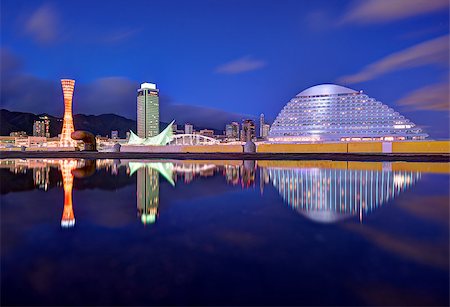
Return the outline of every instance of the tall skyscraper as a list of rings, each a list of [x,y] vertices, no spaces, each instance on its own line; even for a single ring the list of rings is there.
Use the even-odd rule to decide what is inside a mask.
[[[232,124],[227,124],[226,127],[225,133],[228,139],[234,139],[238,140],[239,138],[239,123],[235,122],[230,123]]]
[[[263,134],[264,131],[263,130],[265,122],[264,121],[264,115],[265,114],[261,113],[260,118],[259,132],[259,136],[262,137],[264,137]]]
[[[50,136],[49,130],[50,122],[49,118],[46,116],[41,116],[39,120],[34,121],[33,128],[33,136],[45,137],[49,138]]]
[[[60,147],[76,147],[76,141],[71,138],[71,133],[74,132],[74,128],[72,114],[72,103],[75,81],[76,80],[66,79],[62,79],[61,81],[64,99],[65,110],[64,115],[63,122],[63,126],[60,141]]]
[[[186,123],[185,126],[185,134],[193,134],[193,126],[192,124]]]
[[[150,83],[142,83],[137,95],[137,126],[138,136],[142,138],[150,137],[155,136],[159,134],[159,91],[156,87],[156,84]]]
[[[260,136],[264,139],[267,139],[268,137],[268,136],[270,129],[270,125],[268,124],[263,124],[262,135]]]
[[[256,135],[255,132],[255,125],[253,120],[249,119],[243,121],[241,135],[241,141],[245,142],[254,139]]]

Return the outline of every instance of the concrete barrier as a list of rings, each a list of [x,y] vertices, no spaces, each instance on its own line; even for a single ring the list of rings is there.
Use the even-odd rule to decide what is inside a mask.
[[[120,152],[141,153],[180,153],[184,152],[183,149],[184,146],[151,146],[129,145],[124,145],[120,147]]]
[[[183,146],[183,152],[190,153],[242,153],[243,149],[242,145],[196,145],[194,146]]]
[[[180,145],[158,146],[150,146],[128,145],[123,145],[120,150],[122,152],[126,152],[147,153],[145,152],[154,153],[242,153],[243,151],[242,145],[194,145],[190,146]]]

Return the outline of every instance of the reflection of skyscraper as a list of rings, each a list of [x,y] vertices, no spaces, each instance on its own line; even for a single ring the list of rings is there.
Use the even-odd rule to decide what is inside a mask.
[[[43,166],[45,167],[41,167],[33,168],[33,178],[35,186],[39,187],[41,189],[47,190],[48,188],[49,183],[50,179],[49,180],[50,171],[50,167],[48,166]]]
[[[154,223],[156,219],[158,211],[159,197],[159,172],[149,167],[142,167],[137,170],[137,202],[138,214],[141,218],[142,224]]]
[[[245,187],[249,187],[254,184],[255,178],[256,168],[256,164],[254,160],[245,160],[242,167],[241,168],[241,174],[242,186]]]
[[[61,172],[63,181],[64,195],[64,208],[62,217],[61,222],[61,227],[72,227],[75,225],[75,221],[73,209],[72,204],[72,195],[73,179],[72,170],[76,168],[78,162],[73,160],[72,161],[68,160],[61,160],[60,163]]]
[[[411,186],[420,178],[420,173],[408,171],[402,171],[335,169],[301,168],[296,169],[288,168],[267,168],[270,180],[281,196],[290,206],[314,221],[323,222],[333,222],[349,216],[357,216],[361,219],[366,215],[373,211]]]
[[[62,79],[61,81],[63,92],[65,109],[63,121],[63,125],[60,142],[60,147],[76,147],[76,142],[71,137],[71,133],[74,132],[74,128],[72,114],[72,103],[74,88],[75,80],[66,79]]]
[[[192,124],[186,123],[185,126],[185,134],[193,134],[193,126]]]
[[[144,138],[155,136],[159,134],[159,92],[155,84],[151,83],[142,83],[137,95],[137,129],[139,137]]]

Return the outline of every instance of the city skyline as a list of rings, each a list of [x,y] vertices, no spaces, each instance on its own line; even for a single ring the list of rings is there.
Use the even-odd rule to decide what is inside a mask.
[[[427,9],[423,9],[419,0],[413,0],[409,6],[399,6],[398,1],[382,6],[376,1],[359,2],[355,1],[285,1],[281,7],[272,1],[248,1],[241,3],[218,2],[213,5],[200,1],[185,3],[177,1],[153,2],[153,7],[159,12],[155,29],[150,22],[134,20],[135,7],[142,5],[143,1],[132,1],[132,5],[126,6],[114,1],[105,9],[101,1],[91,5],[89,13],[83,11],[84,1],[69,5],[61,2],[43,1],[4,1],[1,6],[10,13],[2,18],[2,63],[9,63],[2,66],[1,107],[14,111],[46,112],[56,116],[62,116],[57,80],[62,76],[72,76],[78,83],[74,101],[77,107],[74,113],[96,114],[113,113],[136,120],[136,115],[129,108],[139,84],[147,79],[158,83],[161,90],[161,120],[167,122],[176,117],[178,123],[192,122],[200,126],[222,129],[225,124],[247,118],[257,120],[260,113],[265,113],[267,123],[272,123],[281,107],[295,94],[308,87],[323,83],[335,83],[363,91],[402,113],[436,139],[448,138],[448,1],[428,0]],[[99,14],[105,25],[91,31],[86,25],[97,23]],[[71,17],[72,11],[77,15],[86,15],[82,25]],[[151,40],[137,40],[146,32],[154,33]],[[121,13],[121,22],[103,18]],[[185,37],[189,37],[182,49],[174,47],[177,42],[184,42]],[[31,83],[35,85],[25,92],[18,90]],[[200,13],[205,7],[215,19]],[[226,22],[230,16],[236,22],[231,26]],[[369,7],[374,8],[363,18]],[[233,46],[230,51],[222,45]],[[152,49],[149,44],[159,45]],[[298,74],[299,70],[309,73]]]

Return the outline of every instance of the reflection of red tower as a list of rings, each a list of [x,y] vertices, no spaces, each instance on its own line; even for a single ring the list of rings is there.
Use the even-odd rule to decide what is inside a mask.
[[[63,91],[64,99],[65,110],[64,114],[63,125],[60,142],[60,147],[72,147],[76,146],[76,141],[72,140],[71,133],[74,132],[74,128],[72,114],[72,102],[73,94],[74,90],[75,80],[67,79],[62,79],[61,82]]]
[[[72,204],[72,195],[73,179],[72,170],[76,168],[77,164],[77,161],[62,160],[60,163],[61,172],[63,180],[64,196],[64,208],[62,217],[61,222],[61,227],[74,227],[75,221],[74,214]]]

